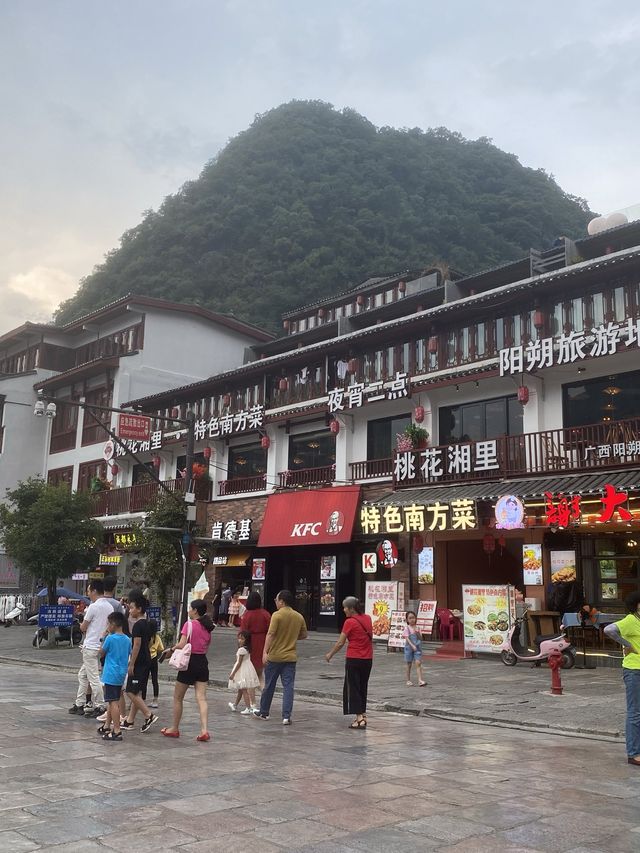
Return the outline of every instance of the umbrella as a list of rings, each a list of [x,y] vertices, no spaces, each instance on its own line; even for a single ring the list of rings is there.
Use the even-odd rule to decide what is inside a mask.
[[[63,597],[75,600],[80,600],[86,603],[90,603],[90,598],[72,591],[63,587],[58,587],[55,592],[56,598]],[[44,588],[36,594],[39,597],[46,597],[48,594],[48,588]]]

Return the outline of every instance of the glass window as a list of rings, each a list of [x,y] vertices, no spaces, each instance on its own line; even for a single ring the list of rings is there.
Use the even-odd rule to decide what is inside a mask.
[[[564,411],[563,422],[565,427],[577,427],[602,422],[617,421],[640,417],[640,396],[637,391],[640,380],[640,371],[625,373],[572,383],[563,386],[563,407]]]
[[[486,437],[494,437],[506,434],[508,430],[507,417],[507,402],[505,398],[489,401],[485,405],[485,427]]]
[[[251,443],[253,444],[234,447],[229,447],[228,462],[228,479],[235,479],[260,475],[266,473],[267,465],[267,450],[261,447],[261,443]]]
[[[335,435],[327,430],[320,432],[289,436],[289,444],[288,467],[291,471],[298,470],[333,466],[335,463]]]
[[[516,395],[507,397],[450,407],[442,407],[439,411],[439,445],[471,440],[475,441],[496,438],[503,435],[517,435],[523,432],[523,420],[522,405],[518,403]]]
[[[382,419],[370,420],[367,425],[367,460],[391,458],[396,447],[396,435],[402,433],[411,422],[411,415],[407,414]]]
[[[593,560],[595,583],[595,591],[599,604],[610,605],[616,602],[621,603],[631,592],[637,592],[640,587],[639,580],[639,553],[637,539],[623,534],[596,539],[594,548],[595,556]]]
[[[462,441],[475,440],[482,440],[485,436],[484,407],[482,402],[477,404],[470,404],[462,406]]]
[[[476,354],[478,358],[484,357],[486,350],[485,327],[485,323],[480,323],[477,325],[476,338]]]
[[[134,464],[132,471],[132,485],[136,485],[156,481],[153,475],[154,471],[153,462],[147,462],[143,464]]]

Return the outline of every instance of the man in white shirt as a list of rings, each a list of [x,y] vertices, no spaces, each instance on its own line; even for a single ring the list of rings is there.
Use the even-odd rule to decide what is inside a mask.
[[[99,657],[101,646],[101,640],[107,630],[107,618],[113,611],[113,606],[104,597],[104,586],[101,580],[90,581],[88,592],[91,603],[84,613],[84,618],[79,628],[84,635],[82,650],[82,665],[78,673],[79,686],[75,703],[68,713],[96,717],[102,713],[104,700],[99,668]],[[85,710],[85,700],[89,684],[91,688],[92,703],[93,707]]]

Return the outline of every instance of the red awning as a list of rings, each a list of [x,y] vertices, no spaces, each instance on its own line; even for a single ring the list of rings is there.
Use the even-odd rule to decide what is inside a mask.
[[[350,541],[360,494],[360,486],[348,486],[270,495],[267,501],[266,510],[258,542],[259,547],[307,545],[331,545]]]

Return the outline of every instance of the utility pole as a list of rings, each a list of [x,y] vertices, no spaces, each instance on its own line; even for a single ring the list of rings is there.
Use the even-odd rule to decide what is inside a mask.
[[[186,414],[186,420],[188,424],[186,452],[186,467],[185,476],[186,482],[185,501],[187,505],[187,511],[184,528],[180,544],[182,561],[182,574],[181,605],[178,623],[178,636],[182,626],[187,620],[187,590],[188,556],[192,540],[191,531],[191,525],[195,520],[195,513],[196,507],[195,502],[193,470],[195,443],[195,434],[194,430],[195,416],[194,411],[188,410]]]

